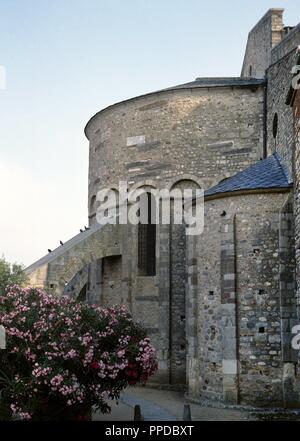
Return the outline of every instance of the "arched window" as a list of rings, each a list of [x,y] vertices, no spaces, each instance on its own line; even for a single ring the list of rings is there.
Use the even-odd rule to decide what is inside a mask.
[[[147,223],[138,223],[138,271],[140,276],[152,276],[152,277],[156,275],[156,235],[155,212],[156,205],[155,204],[155,197],[150,193],[145,193],[141,199],[140,208],[140,219],[144,218]]]

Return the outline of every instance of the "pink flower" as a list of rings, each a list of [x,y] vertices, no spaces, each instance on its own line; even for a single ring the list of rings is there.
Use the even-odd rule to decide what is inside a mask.
[[[98,306],[81,304],[67,297],[57,298],[49,295],[40,289],[14,287],[9,288],[0,298],[1,307],[0,324],[4,325],[7,332],[8,352],[11,356],[11,364],[6,367],[14,380],[9,392],[7,405],[13,415],[17,415],[23,419],[37,419],[32,413],[33,403],[36,408],[42,407],[45,394],[61,403],[64,410],[71,414],[75,405],[95,405],[101,408],[107,399],[117,396],[124,387],[124,377],[132,384],[147,380],[157,369],[156,354],[148,338],[143,338],[143,332],[134,322],[124,307],[103,308]],[[32,376],[25,375],[24,366],[29,366]],[[96,372],[91,376],[91,368]]]
[[[70,350],[70,352],[69,350],[65,356],[65,359],[73,359],[77,357],[77,352],[73,349]]]
[[[50,382],[52,386],[56,386],[60,385],[63,381],[64,380],[63,376],[59,374],[59,375],[54,376],[50,381]]]
[[[125,350],[123,349],[124,350],[120,350],[117,352],[117,356],[120,358],[122,358],[125,354]]]

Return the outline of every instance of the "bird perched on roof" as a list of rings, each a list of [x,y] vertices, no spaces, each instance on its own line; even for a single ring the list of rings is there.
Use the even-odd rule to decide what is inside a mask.
[[[91,228],[84,226],[86,227],[84,227],[86,231],[90,229]]]
[[[64,244],[60,239],[60,245],[64,245]]]
[[[53,251],[50,249],[48,249],[48,253],[51,253]]]
[[[80,233],[83,233],[84,232],[81,228],[80,231]]]

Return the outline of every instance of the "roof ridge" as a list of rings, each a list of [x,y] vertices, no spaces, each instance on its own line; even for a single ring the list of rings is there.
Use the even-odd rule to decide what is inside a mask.
[[[288,184],[291,184],[293,181],[290,175],[289,171],[284,163],[280,154],[276,151],[277,152],[274,152],[272,156],[274,156],[276,160],[279,165],[282,172]]]

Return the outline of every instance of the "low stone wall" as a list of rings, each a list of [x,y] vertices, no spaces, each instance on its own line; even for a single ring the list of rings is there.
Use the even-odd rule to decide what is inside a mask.
[[[108,256],[121,255],[121,229],[119,225],[107,225],[103,226],[95,225],[91,229],[80,234],[38,261],[26,269],[28,277],[28,283],[32,286],[43,288],[56,295],[62,295],[66,286],[77,273],[87,265],[96,260]]]

